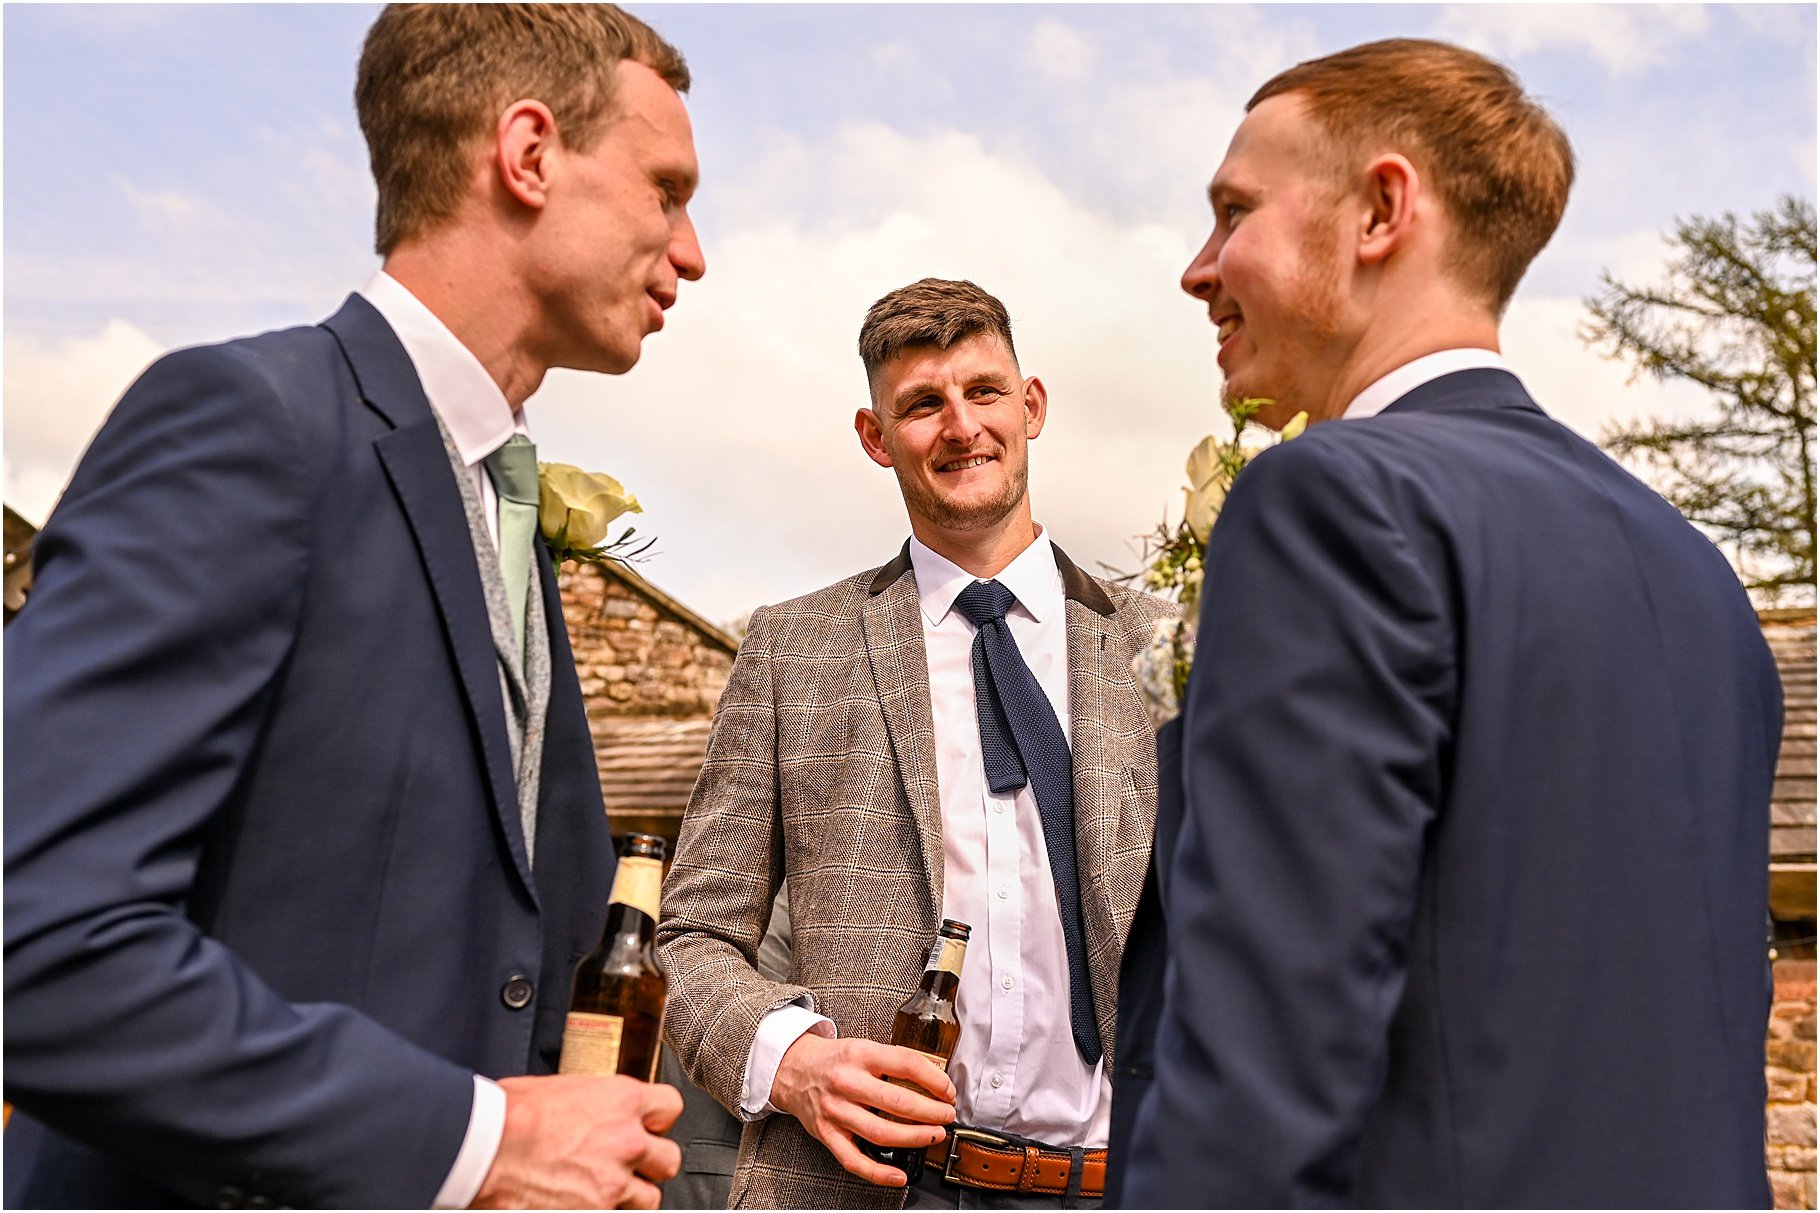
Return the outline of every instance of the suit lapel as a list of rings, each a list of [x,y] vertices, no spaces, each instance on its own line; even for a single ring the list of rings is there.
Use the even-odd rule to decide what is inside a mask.
[[[899,777],[914,818],[921,847],[925,886],[930,890],[932,921],[939,916],[943,893],[943,851],[928,669],[916,582],[910,569],[907,548],[875,578],[860,613],[867,654]]]
[[[367,404],[396,428],[373,443],[416,541],[441,616],[475,726],[498,823],[527,892],[535,896],[518,816],[517,797],[492,629],[462,500],[437,424],[408,355],[375,309],[357,295],[324,325],[339,341]]]
[[[1077,845],[1081,855],[1081,867],[1096,890],[1101,869],[1094,859],[1109,854],[1114,844],[1122,801],[1118,785],[1109,786],[1109,777],[1121,768],[1111,751],[1106,725],[1103,689],[1110,678],[1106,667],[1114,636],[1108,620],[1077,601],[1069,601],[1066,606],[1070,729]]]

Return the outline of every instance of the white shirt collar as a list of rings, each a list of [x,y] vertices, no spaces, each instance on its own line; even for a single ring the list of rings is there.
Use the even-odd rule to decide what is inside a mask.
[[[1497,369],[1509,371],[1510,367],[1497,351],[1478,348],[1454,348],[1433,353],[1404,364],[1375,381],[1357,395],[1342,414],[1342,419],[1356,419],[1374,416],[1417,387],[1448,374],[1471,369]]]
[[[404,286],[382,270],[377,270],[359,292],[382,316],[395,333],[412,362],[431,407],[444,424],[467,466],[473,467],[504,444],[516,432],[527,432],[522,412],[514,412],[495,381],[469,349],[436,316]]]
[[[1062,609],[1065,591],[1049,538],[1039,525],[1036,539],[993,579],[1011,591],[1022,608],[1039,623]],[[931,627],[939,624],[946,617],[960,593],[979,578],[929,548],[913,536],[909,542],[910,557],[918,588],[922,611]]]

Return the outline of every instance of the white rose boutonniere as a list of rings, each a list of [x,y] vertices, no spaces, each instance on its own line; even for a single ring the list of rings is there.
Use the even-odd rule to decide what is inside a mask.
[[[1175,599],[1183,608],[1178,619],[1159,621],[1152,642],[1131,661],[1154,727],[1160,728],[1179,713],[1195,651],[1195,621],[1202,580],[1207,540],[1236,478],[1257,452],[1276,442],[1295,438],[1307,427],[1307,413],[1298,413],[1273,441],[1253,442],[1246,436],[1259,409],[1273,402],[1267,399],[1249,398],[1229,405],[1226,411],[1233,424],[1233,435],[1223,442],[1216,434],[1205,437],[1191,450],[1185,469],[1188,479],[1182,520],[1172,526],[1166,519],[1145,542],[1149,566],[1141,575],[1146,589]]]
[[[643,512],[637,500],[618,480],[605,474],[588,472],[567,463],[539,463],[540,528],[558,568],[566,559],[595,564],[610,560],[631,561],[646,551],[654,540],[647,540],[636,548],[631,545],[634,529],[629,527],[616,539],[606,542],[612,522],[623,514]]]

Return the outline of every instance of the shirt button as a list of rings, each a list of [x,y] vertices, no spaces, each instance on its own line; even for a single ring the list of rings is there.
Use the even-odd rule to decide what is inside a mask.
[[[521,974],[515,974],[502,986],[501,995],[502,1002],[509,1008],[515,1010],[522,1009],[531,1002],[534,994],[534,987],[529,978]]]
[[[994,801],[994,812],[1001,814],[1005,811],[1005,807],[1003,801]]]
[[[1010,975],[1006,975],[1001,979],[1001,984],[1004,989],[1009,990],[1013,988],[1014,984],[1014,979]]]
[[[1002,886],[997,890],[997,896],[1002,900],[1008,899],[1010,895],[1010,891],[1008,887]]]
[[[994,1073],[991,1078],[991,1085],[995,1088],[999,1088],[1003,1086],[1005,1080],[1002,1073]]]

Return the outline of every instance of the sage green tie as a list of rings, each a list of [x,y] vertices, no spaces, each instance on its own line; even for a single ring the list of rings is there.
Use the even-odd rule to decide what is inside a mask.
[[[484,461],[499,499],[498,555],[521,657],[524,651],[526,602],[532,568],[532,552],[538,525],[540,500],[535,446],[524,434],[515,434]]]

